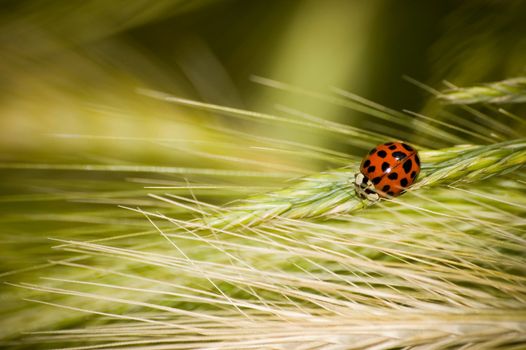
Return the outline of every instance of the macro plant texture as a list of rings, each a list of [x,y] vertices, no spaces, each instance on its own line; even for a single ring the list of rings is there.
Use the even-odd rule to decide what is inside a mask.
[[[0,236],[0,349],[279,349],[283,350],[408,349],[524,349],[526,345],[526,37],[525,2],[387,1],[179,1],[175,0],[118,2],[3,1],[0,16],[0,90]],[[374,202],[358,197],[353,184],[363,158],[376,144],[400,140],[418,149],[422,171],[404,195]]]

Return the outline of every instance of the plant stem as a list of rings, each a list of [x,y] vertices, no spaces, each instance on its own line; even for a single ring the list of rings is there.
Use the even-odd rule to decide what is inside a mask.
[[[517,103],[526,102],[526,77],[520,77],[516,78],[464,88],[456,88],[448,90],[442,92],[441,99],[447,103],[452,104],[492,103],[496,104],[507,103]]]
[[[374,203],[357,197],[353,184],[354,176],[358,169],[358,163],[349,167],[341,168],[302,178],[296,183],[289,187],[276,191],[251,197],[242,201],[239,205],[228,207],[223,215],[215,216],[208,219],[206,225],[210,227],[229,227],[242,225],[253,226],[279,216],[294,219],[319,217],[356,212]],[[485,146],[460,146],[434,151],[420,151],[420,157],[422,161],[422,171],[416,182],[408,191],[412,191],[434,186],[456,183],[478,181],[518,169],[526,163],[526,138]]]

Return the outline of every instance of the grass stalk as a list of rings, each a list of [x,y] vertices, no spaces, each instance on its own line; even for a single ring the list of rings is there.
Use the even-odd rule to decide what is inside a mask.
[[[284,189],[248,198],[233,206],[228,207],[225,214],[206,219],[206,225],[213,227],[228,227],[240,225],[252,226],[279,216],[292,219],[327,217],[356,212],[374,204],[357,196],[353,187],[354,175],[358,171],[359,163],[352,166],[341,168],[302,178],[296,183]],[[409,191],[414,191],[441,185],[454,185],[479,181],[508,172],[519,169],[526,164],[526,138],[484,146],[470,146],[466,145],[434,151],[421,151],[422,171],[417,180]]]
[[[526,77],[518,77],[515,78],[489,83],[468,87],[454,87],[441,93],[440,98],[444,102],[450,104],[467,104],[486,103],[495,104],[518,103],[522,103],[526,102]]]

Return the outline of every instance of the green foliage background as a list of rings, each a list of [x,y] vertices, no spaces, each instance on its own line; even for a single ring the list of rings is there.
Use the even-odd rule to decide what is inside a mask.
[[[368,308],[364,316],[383,311],[380,300],[425,312],[432,310],[413,301],[450,307],[449,302],[471,308],[456,318],[502,320],[513,324],[500,343],[491,345],[492,334],[481,330],[481,339],[460,331],[459,343],[447,344],[430,337],[425,342],[430,349],[471,343],[497,347],[524,346],[524,238],[525,178],[523,168],[469,185],[447,183],[454,187],[427,189],[367,210],[358,216],[307,218],[298,222],[278,222],[234,238],[197,238],[181,231],[182,224],[239,199],[289,187],[292,179],[340,167],[354,166],[369,148],[388,139],[403,139],[426,151],[464,144],[487,145],[526,137],[525,104],[518,103],[449,106],[433,92],[524,76],[526,57],[525,1],[190,1],[77,1],[2,1],[0,15],[0,226],[0,275],[6,284],[0,287],[0,336],[5,347],[70,346],[138,341],[154,335],[148,328],[133,339],[109,329],[107,336],[40,337],[23,332],[113,325],[110,315],[127,315],[160,323],[167,321],[138,302],[197,312],[199,316],[183,313],[182,324],[205,315],[223,316],[234,327],[260,332],[253,322],[241,322],[239,305],[231,300],[249,300],[256,295],[276,310],[299,304],[320,317],[328,317],[312,295],[329,298],[349,312],[349,305],[338,304],[341,297]],[[383,281],[380,273],[368,264],[355,271],[321,254],[318,248],[388,264],[404,255],[383,249],[398,249],[397,240],[407,243],[413,258],[429,243],[433,248],[428,254],[458,261],[453,270],[466,271],[465,278],[441,286],[450,270],[419,271],[418,287],[393,299],[362,290],[365,300],[321,283],[319,288],[297,287],[310,297],[285,293],[296,288],[293,276],[305,274],[323,282],[328,275],[378,278],[357,287],[384,285],[402,291],[412,289],[399,280]],[[190,269],[191,261],[218,263],[223,269],[242,260],[259,272],[249,285]],[[218,288],[217,300],[224,297],[231,303],[220,306],[179,295],[152,296],[152,291],[172,291],[174,284],[190,288],[193,296]],[[49,282],[41,277],[124,285],[128,288],[106,293],[101,286],[74,285],[58,296],[40,285],[64,288],[65,281]],[[245,237],[274,234],[291,251],[259,251],[267,245]],[[175,273],[168,260],[155,267],[148,263],[154,253],[181,258],[181,274]],[[135,260],[120,259],[122,253],[82,245],[92,240],[135,252]],[[381,343],[384,348],[424,346],[401,332],[400,343]],[[105,313],[98,315],[36,303],[25,298]],[[152,96],[151,89],[187,100],[171,103]],[[286,273],[288,278],[277,282],[264,274],[269,271]],[[254,282],[268,278],[279,290],[269,290]],[[260,321],[270,338],[280,326]],[[235,246],[238,260],[216,247]],[[348,250],[345,234],[351,234],[358,247]],[[152,281],[138,280],[137,275],[169,283],[152,287]],[[71,290],[99,295],[86,301]],[[175,250],[159,231],[173,234]],[[198,341],[180,339],[189,348],[199,348]],[[108,295],[135,303],[125,304],[102,298]],[[291,332],[301,331],[303,325],[291,322]],[[370,324],[372,319],[356,317],[357,323]],[[209,105],[190,106],[188,100],[205,102]],[[482,248],[498,244],[493,255]],[[232,340],[245,338],[231,329]],[[477,261],[477,248],[488,261]],[[386,107],[363,102],[357,95]],[[507,238],[500,242],[492,228]],[[519,86],[517,94],[524,97],[524,85]],[[224,111],[211,105],[237,108]],[[111,268],[122,275],[113,275],[104,269]],[[256,111],[262,114],[252,115],[238,111]],[[425,285],[425,276],[436,282]],[[353,342],[342,340],[342,349]],[[505,257],[509,263],[491,260]]]

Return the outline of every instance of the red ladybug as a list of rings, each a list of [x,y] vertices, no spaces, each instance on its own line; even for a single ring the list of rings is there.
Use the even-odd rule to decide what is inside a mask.
[[[360,173],[355,175],[355,188],[357,193],[360,197],[375,201],[382,197],[392,197],[397,196],[405,192],[405,189],[414,183],[420,171],[420,160],[417,152],[413,147],[401,142],[389,142],[379,145],[371,150],[363,160],[360,167]]]

